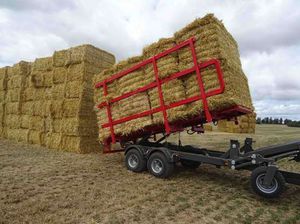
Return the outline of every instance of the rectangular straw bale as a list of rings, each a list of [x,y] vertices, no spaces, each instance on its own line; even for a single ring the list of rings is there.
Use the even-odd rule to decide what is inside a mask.
[[[12,89],[8,89],[10,90],[7,90],[6,94],[6,98],[7,102],[16,102],[20,101],[21,97],[20,99],[21,95],[21,90]]]
[[[44,145],[45,141],[45,133],[39,131],[33,130],[29,130],[28,139],[28,143],[31,144]]]
[[[6,98],[6,91],[0,91],[0,102],[4,102]]]
[[[101,60],[99,60],[99,58],[103,58],[104,55],[105,59],[106,60],[107,60],[113,64],[114,64],[115,58],[113,55],[105,51],[98,49],[91,45],[82,45],[80,46],[74,47],[69,49],[69,58],[67,63],[70,65],[75,64],[79,64],[83,62],[94,64],[100,67],[101,65]]]
[[[104,70],[98,67],[93,64],[83,63],[80,64],[73,64],[68,67],[67,72],[67,81],[79,81],[84,82],[82,81],[90,82],[95,74],[96,74]]]
[[[65,94],[66,98],[70,99],[71,98],[81,98],[81,95],[86,86],[86,83],[82,83],[81,81],[71,81],[66,83]]]
[[[0,137],[3,138],[7,138],[7,128],[5,127],[0,127]]]
[[[0,91],[6,90],[7,86],[7,70],[8,66],[5,67],[1,68],[0,69]]]
[[[32,101],[34,99],[35,89],[31,87],[24,89],[23,93],[22,97],[23,95],[23,101]]]
[[[20,128],[20,116],[18,115],[10,114],[6,114],[5,117],[5,126],[12,129],[16,129]]]
[[[52,58],[52,62],[54,67],[65,67],[69,58],[69,50],[58,50],[60,51],[55,51]]]
[[[6,114],[16,114],[16,115],[20,114],[20,103],[18,102],[8,102],[5,104],[5,108]]]
[[[34,130],[42,132],[44,132],[45,128],[45,126],[44,119],[42,117],[38,116],[31,116],[30,119],[29,124],[29,128],[30,130]]]
[[[20,75],[15,75],[10,77],[9,78],[7,84],[7,88],[10,89],[12,89],[21,88],[23,77]]]
[[[64,135],[75,136],[97,136],[97,132],[92,128],[96,125],[94,120],[93,119],[85,118],[81,118],[75,117],[77,118],[68,118],[64,119],[64,125],[61,126],[62,133],[66,134]]]
[[[96,139],[93,139],[86,137],[69,136],[64,135],[61,139],[61,149],[65,151],[69,151],[81,153],[86,153],[98,151],[100,146]]]
[[[20,129],[11,128],[7,128],[6,130],[7,134],[7,138],[11,140],[18,141],[19,141],[20,135]]]
[[[18,135],[18,141],[23,142],[28,142],[29,132],[31,130],[25,129],[19,129],[18,133],[19,137]]]
[[[145,67],[142,67],[130,73],[117,80],[119,88],[118,90],[119,94],[124,94],[142,87],[154,81],[154,76],[152,77],[145,73]],[[124,61],[120,62],[117,66],[117,70],[118,72],[129,68],[136,65],[144,59],[144,57],[142,56],[135,56],[137,57],[132,57]]]
[[[134,95],[119,102],[120,110],[120,115],[119,119],[125,117],[146,111],[150,109],[150,106],[147,93],[140,93],[135,95]],[[132,132],[137,131],[143,128],[152,124],[151,116],[146,116],[140,118],[125,122],[121,131],[122,135],[127,135],[131,133]]]
[[[26,115],[33,115],[34,102],[33,101],[30,101],[26,102],[22,102],[20,106],[21,114]]]
[[[34,101],[44,100],[45,98],[45,88],[34,88]]]
[[[42,58],[37,58],[32,65],[32,68],[31,73],[32,73],[36,74],[34,73],[39,72],[51,71],[53,67],[53,64],[52,57],[44,57]]]
[[[51,117],[54,118],[62,118],[63,114],[63,105],[64,101],[62,100],[52,100],[51,102],[50,109]]]
[[[56,67],[54,69],[53,67],[52,76],[53,81],[52,79],[53,84],[64,83],[66,79],[67,75],[67,72],[68,68],[66,67]]]
[[[34,116],[38,116],[43,117],[50,116],[50,113],[51,101],[41,100],[37,101],[34,101],[33,108],[33,114]]]
[[[51,122],[52,120],[50,116],[46,116],[48,117],[44,117],[44,131],[46,134],[52,131]]]
[[[20,61],[20,62],[15,64],[11,67],[7,67],[7,73],[6,71],[7,77],[7,81],[12,80],[9,85],[10,85],[11,88],[15,88],[15,86],[17,86],[21,85],[20,82],[23,81],[19,79],[21,78],[14,78],[17,77],[22,77],[24,78],[28,76],[30,72],[31,67],[31,63],[26,62],[24,61]]]
[[[51,91],[51,99],[56,100],[60,100],[64,99],[65,93],[65,84],[63,83],[59,83],[61,84],[56,84],[52,86]]]
[[[5,114],[5,103],[1,102],[0,103],[0,124],[2,121],[3,117]]]
[[[30,121],[31,115],[20,115],[20,121],[21,125],[20,123],[21,128],[25,129],[29,129],[30,125]]]
[[[169,54],[157,60],[157,62],[158,74],[160,78],[164,78],[174,73],[178,72],[178,56],[176,51],[171,54]],[[149,46],[144,48],[143,51],[144,56],[148,58],[153,56],[166,50],[175,46],[176,45],[175,38],[171,37],[172,38],[162,38],[157,42],[154,43]],[[154,73],[153,66],[152,64],[149,64],[146,69],[146,73],[150,73],[152,77],[154,77]]]
[[[45,136],[45,145],[47,148],[54,149],[60,149],[61,143],[62,134],[60,133],[47,133]]]
[[[51,121],[51,132],[54,133],[61,133],[62,131],[62,127],[65,123],[65,121],[64,123],[65,119],[52,118]]]
[[[79,114],[80,104],[81,106],[81,101],[77,99],[65,99],[63,102],[62,109],[62,113],[63,117],[74,117],[78,115]]]
[[[45,88],[44,89],[45,92],[44,93],[44,99],[48,101],[53,99],[52,94],[52,87],[47,87]]]
[[[32,71],[31,76],[31,87],[36,88],[44,87],[44,76],[42,72],[40,71],[35,71],[38,73],[33,73]]]

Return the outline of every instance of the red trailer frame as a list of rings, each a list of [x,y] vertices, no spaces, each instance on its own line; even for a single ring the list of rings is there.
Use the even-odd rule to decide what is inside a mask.
[[[169,49],[141,62],[128,69],[116,74],[105,80],[96,84],[95,88],[103,88],[104,96],[108,95],[107,85],[112,82],[124,76],[128,75],[132,72],[152,63],[155,76],[155,81],[149,84],[137,89],[114,98],[108,101],[104,101],[97,106],[99,109],[105,107],[107,111],[108,123],[102,124],[102,128],[110,128],[111,135],[104,143],[104,153],[116,152],[121,150],[111,150],[110,144],[119,141],[130,141],[147,134],[164,133],[169,134],[172,132],[180,131],[186,127],[221,119],[227,119],[253,112],[248,108],[240,106],[236,106],[222,111],[210,111],[208,105],[207,98],[216,95],[223,93],[225,89],[225,85],[219,60],[214,59],[200,63],[198,63],[194,45],[195,38],[193,37]],[[112,119],[111,106],[114,103],[134,95],[157,87],[158,90],[160,103],[160,107],[155,108],[115,120]],[[183,76],[193,73],[196,72],[197,79],[200,91],[200,94],[195,96],[184,99],[168,105],[165,104],[162,89],[162,84]],[[184,47],[189,47],[192,55],[194,66],[190,68],[173,74],[167,77],[162,79],[159,77],[159,73],[157,65],[157,60]],[[114,129],[114,126],[128,121],[150,115],[159,112],[163,112],[164,126],[159,125],[155,125],[147,127],[142,131],[138,131],[128,136],[116,136]],[[179,120],[170,124],[167,114],[167,110],[176,107],[193,102],[198,100],[202,100],[204,115],[195,116],[187,120]],[[205,90],[201,74],[201,70],[209,66],[214,66],[216,70],[219,83],[219,88],[214,89],[207,92]]]

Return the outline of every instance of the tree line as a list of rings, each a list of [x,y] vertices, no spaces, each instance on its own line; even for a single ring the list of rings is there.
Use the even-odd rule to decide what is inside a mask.
[[[267,117],[263,118],[257,117],[256,120],[256,124],[271,124],[286,125],[290,127],[300,127],[300,121],[288,119],[278,118]]]

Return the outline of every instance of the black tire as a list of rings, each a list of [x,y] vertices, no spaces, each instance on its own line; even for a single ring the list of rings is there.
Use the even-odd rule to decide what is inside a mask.
[[[261,196],[265,198],[276,198],[278,197],[284,192],[286,183],[284,178],[282,174],[278,171],[276,173],[272,181],[272,183],[270,187],[263,186],[263,180],[265,175],[267,171],[267,167],[263,166],[257,168],[252,171],[251,178],[251,186],[254,192]]]
[[[143,158],[142,154],[136,149],[131,149],[126,153],[125,160],[125,164],[128,170],[135,172],[141,172],[145,170],[146,170],[147,166],[147,162],[145,158]]]
[[[172,163],[168,162],[166,157],[163,153],[159,152],[154,152],[150,157],[148,160],[147,165],[148,171],[153,175],[156,177],[163,178],[167,178],[172,175],[174,168],[174,163]]]
[[[182,166],[186,168],[192,169],[196,169],[202,164],[199,162],[187,160],[181,159],[183,160],[180,160]]]

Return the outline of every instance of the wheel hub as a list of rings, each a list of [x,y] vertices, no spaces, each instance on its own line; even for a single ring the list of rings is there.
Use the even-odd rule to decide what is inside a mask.
[[[163,162],[159,159],[154,159],[151,164],[151,168],[153,171],[153,172],[157,174],[161,172],[163,168]]]
[[[129,156],[128,161],[128,165],[132,168],[136,168],[138,165],[138,157],[135,155],[133,154]]]
[[[265,192],[263,193],[269,194],[273,193],[277,190],[278,186],[278,183],[276,179],[274,177],[270,185],[268,186],[264,185],[264,182],[265,174],[259,174],[261,175],[257,176],[256,180],[256,184],[260,191]]]

